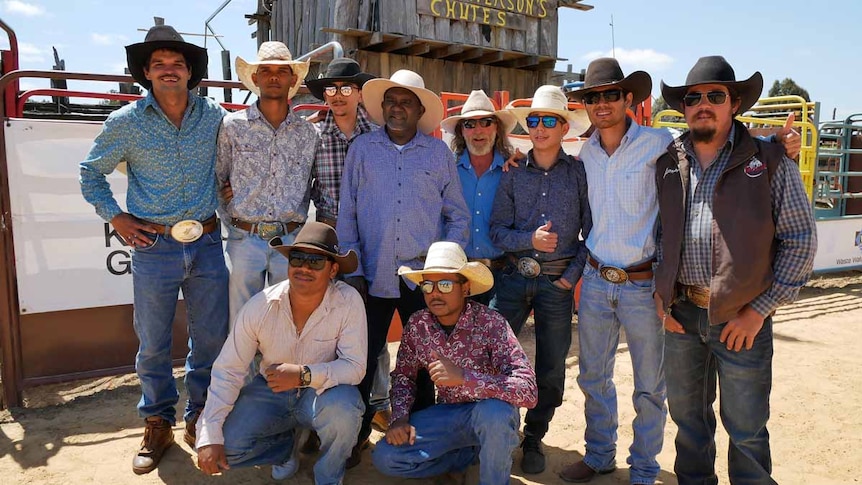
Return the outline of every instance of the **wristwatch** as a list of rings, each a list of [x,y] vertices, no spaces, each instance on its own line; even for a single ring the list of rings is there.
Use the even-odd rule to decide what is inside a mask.
[[[306,387],[310,386],[312,377],[310,367],[303,365],[300,374],[300,387]]]

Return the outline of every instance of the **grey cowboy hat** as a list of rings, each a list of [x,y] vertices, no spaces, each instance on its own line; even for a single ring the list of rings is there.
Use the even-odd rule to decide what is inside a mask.
[[[743,113],[756,104],[763,90],[763,79],[761,74],[758,70],[750,77],[743,81],[737,81],[734,70],[723,56],[708,56],[700,58],[689,72],[684,86],[669,86],[662,81],[661,89],[664,100],[674,109],[682,109],[683,99],[687,91],[693,86],[707,84],[717,84],[725,86],[739,97],[741,101],[737,114]]]
[[[377,77],[373,75],[362,71],[359,63],[350,58],[343,57],[334,59],[328,65],[325,73],[319,78],[306,81],[306,85],[312,95],[319,99],[324,100],[324,88],[332,83],[337,82],[354,83],[361,89],[367,81]]]
[[[584,86],[580,89],[568,92],[567,95],[575,101],[582,102],[584,95],[599,88],[618,86],[623,91],[632,93],[633,99],[632,104],[637,105],[651,95],[652,81],[650,75],[644,71],[636,71],[625,77],[617,60],[613,58],[600,58],[594,60],[589,64],[585,75]]]
[[[194,89],[203,78],[206,73],[208,64],[208,57],[207,50],[197,45],[185,42],[181,35],[173,27],[166,25],[158,25],[149,29],[143,42],[129,45],[125,47],[127,56],[127,63],[131,76],[142,86],[148,90],[152,90],[152,83],[144,76],[144,68],[153,52],[160,49],[168,49],[177,51],[183,54],[191,71],[191,76],[187,84],[189,90]]]
[[[306,223],[296,236],[292,244],[285,244],[281,237],[272,238],[268,243],[269,247],[276,250],[287,258],[293,249],[308,249],[329,256],[339,264],[339,273],[346,274],[355,272],[358,266],[358,258],[355,251],[351,250],[341,254],[335,229],[328,225],[320,222],[311,221]]]

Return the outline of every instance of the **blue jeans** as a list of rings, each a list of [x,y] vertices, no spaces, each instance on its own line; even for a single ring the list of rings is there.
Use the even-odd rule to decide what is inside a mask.
[[[667,411],[665,403],[666,392],[663,368],[664,334],[662,325],[656,314],[653,298],[653,280],[631,281],[621,284],[613,284],[601,278],[597,269],[587,264],[583,274],[578,321],[579,349],[579,373],[577,381],[585,397],[586,445],[585,463],[595,470],[607,470],[615,467],[615,461],[618,421],[617,396],[613,378],[615,356],[619,342],[621,326],[625,331],[634,377],[634,391],[632,398],[636,415],[633,421],[634,440],[629,450],[630,482],[634,484],[654,484],[660,470],[656,457],[662,448]]]
[[[571,345],[572,327],[573,291],[561,289],[553,284],[545,274],[529,280],[510,267],[502,271],[493,308],[499,311],[507,320],[517,336],[532,310],[534,314],[536,341],[535,364],[538,392],[538,402],[535,408],[526,411],[524,432],[541,440],[547,431],[556,409],[562,403],[565,384],[566,358]]]
[[[440,404],[429,407],[410,415],[410,423],[416,430],[416,439],[413,445],[392,446],[382,439],[377,444],[373,454],[373,463],[381,473],[391,476],[410,478],[426,478],[450,472],[464,471],[478,456],[480,465],[480,485],[495,485],[509,483],[513,452],[518,445],[519,411],[512,404],[496,399],[487,399],[471,403]]]
[[[685,334],[666,333],[665,355],[669,409],[671,417],[678,427],[675,443],[677,454],[674,469],[680,484],[718,484],[714,466],[716,451],[715,441],[716,421],[713,405],[716,397],[716,383],[720,390],[720,413],[723,425],[729,436],[728,469],[730,483],[735,485],[774,484],[771,474],[771,458],[767,426],[772,377],[773,338],[771,317],[767,317],[750,350],[732,351],[719,341],[719,337],[726,324],[709,325],[707,311],[697,307],[689,301],[682,300],[672,305],[672,315],[684,326]]]
[[[494,285],[491,289],[484,293],[477,295],[469,297],[472,300],[487,306],[492,307],[496,304],[494,301],[496,297],[497,288],[501,277],[501,270],[491,270],[494,281]]]
[[[175,406],[179,398],[172,370],[172,328],[180,288],[186,304],[189,339],[185,370],[185,382],[189,397],[183,419],[189,419],[204,407],[212,366],[222,347],[228,332],[228,306],[227,297],[228,273],[225,265],[221,238],[219,232],[212,232],[191,243],[184,244],[176,241],[169,235],[151,235],[154,244],[146,248],[137,248],[132,250],[132,264],[134,307],[134,327],[139,340],[139,348],[136,358],[136,370],[141,383],[142,397],[137,407],[141,417],[160,416],[175,425]]]
[[[269,388],[264,377],[258,374],[251,382],[242,389],[233,408],[223,426],[224,444],[228,463],[233,466],[280,465],[289,459],[294,447],[295,428],[306,428],[315,430],[320,438],[320,455],[314,467],[315,484],[340,484],[345,472],[345,464],[356,441],[364,407],[356,386],[340,385],[330,388],[319,395],[311,388],[276,393]]]

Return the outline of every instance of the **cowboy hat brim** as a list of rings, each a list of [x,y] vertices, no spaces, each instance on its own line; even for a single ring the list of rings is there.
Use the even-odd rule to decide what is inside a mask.
[[[133,44],[126,46],[127,64],[131,75],[137,83],[148,90],[152,90],[152,83],[145,76],[144,69],[152,53],[160,49],[167,49],[180,52],[184,55],[191,70],[191,76],[187,84],[189,90],[194,89],[205,76],[208,65],[208,57],[207,50],[197,45],[185,42],[169,40],[159,40]]]
[[[761,73],[758,71],[744,81],[705,80],[694,84],[678,86],[670,86],[661,81],[661,88],[662,95],[666,103],[672,108],[684,112],[683,99],[687,91],[693,86],[709,84],[725,85],[728,89],[736,92],[740,99],[740,106],[736,114],[740,115],[744,113],[757,103],[763,90],[763,79]]]
[[[567,120],[569,125],[569,129],[564,138],[578,137],[587,131],[591,125],[588,115],[585,110],[578,109],[573,111],[548,108],[518,107],[520,108],[508,108],[508,111],[512,113],[525,132],[529,133],[529,129],[527,125],[526,120],[529,114],[534,112],[551,113],[555,114]]]
[[[252,74],[255,73],[259,65],[285,65],[290,66],[297,78],[295,83],[290,89],[288,95],[288,99],[292,99],[300,88],[308,73],[310,65],[310,60],[303,61],[289,60],[276,60],[256,61],[250,62],[245,60],[238,56],[235,61],[237,74],[239,79],[247,89],[256,95],[260,97],[260,91],[259,87],[255,85],[252,79]]]
[[[640,103],[650,96],[652,88],[652,80],[648,73],[641,71],[635,71],[621,80],[614,82],[606,82],[566,93],[568,97],[574,101],[583,103],[583,95],[598,89],[617,86],[624,91],[632,93],[633,98],[632,105],[636,105]]]
[[[441,128],[446,131],[454,134],[458,123],[464,119],[478,118],[490,116],[495,116],[502,123],[505,133],[510,133],[514,128],[517,123],[516,119],[509,111],[505,110],[490,111],[484,110],[475,110],[451,116],[443,120],[440,124]]]
[[[464,266],[458,269],[450,268],[427,268],[415,270],[407,266],[401,266],[398,270],[399,275],[418,285],[424,279],[424,275],[431,274],[460,274],[470,281],[470,291],[467,296],[472,296],[484,293],[490,290],[493,286],[493,275],[489,269],[484,264],[477,262],[469,262]]]
[[[349,83],[353,83],[359,86],[360,90],[363,89],[364,85],[369,81],[376,78],[374,75],[362,72],[361,72],[351,76],[342,76],[319,78],[306,81],[306,85],[310,92],[318,99],[325,101],[324,88],[328,85],[335,82]]]
[[[275,237],[270,240],[268,244],[272,248],[276,250],[286,258],[288,258],[291,251],[295,249],[307,249],[330,257],[339,264],[339,273],[344,274],[349,274],[355,272],[358,267],[358,257],[355,251],[351,250],[344,254],[339,254],[328,250],[323,246],[319,246],[312,243],[302,242],[289,245],[283,245],[282,237]]]
[[[429,134],[437,128],[443,118],[444,109],[440,98],[433,92],[427,89],[398,83],[387,79],[375,78],[367,82],[363,89],[363,100],[370,119],[379,126],[384,126],[386,122],[383,118],[382,103],[385,92],[391,88],[402,88],[413,92],[419,99],[425,110],[423,115],[418,124],[418,129],[425,134]]]

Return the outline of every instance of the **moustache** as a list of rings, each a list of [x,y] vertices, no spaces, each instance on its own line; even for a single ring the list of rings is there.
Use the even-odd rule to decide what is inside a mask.
[[[695,117],[697,118],[703,115],[704,115],[713,119],[717,119],[714,113],[710,111],[706,110],[701,110],[696,113]]]

